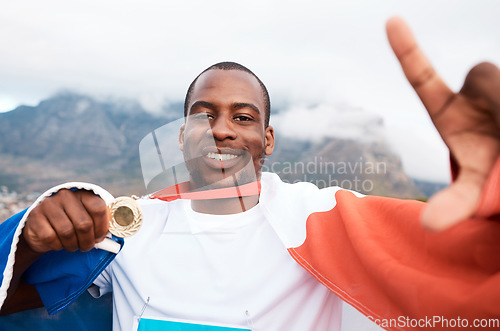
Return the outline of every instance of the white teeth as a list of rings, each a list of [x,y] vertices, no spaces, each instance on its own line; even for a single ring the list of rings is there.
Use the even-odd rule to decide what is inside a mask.
[[[210,152],[207,155],[207,157],[215,160],[222,161],[230,160],[235,158],[239,155],[227,154],[222,154]]]

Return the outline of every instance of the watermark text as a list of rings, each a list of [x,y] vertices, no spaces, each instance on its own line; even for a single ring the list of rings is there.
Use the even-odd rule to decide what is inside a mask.
[[[495,328],[500,328],[500,318],[480,319],[475,319],[471,320],[459,317],[453,318],[447,318],[443,316],[427,316],[424,318],[412,318],[405,316],[399,316],[398,318],[388,319],[380,319],[369,316],[369,319],[376,323],[379,326],[383,328],[395,328],[393,327],[402,328],[467,328],[471,327],[476,328],[486,328],[490,329]]]

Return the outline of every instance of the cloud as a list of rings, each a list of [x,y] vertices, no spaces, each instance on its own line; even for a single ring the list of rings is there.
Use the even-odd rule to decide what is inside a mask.
[[[451,178],[449,160],[449,151],[436,130],[432,125],[412,125],[411,122],[386,119],[386,135],[388,143],[397,154],[401,157],[404,169],[411,177],[424,180],[446,183],[450,182]]]
[[[494,13],[498,12],[499,4],[448,0],[440,2],[425,0],[414,3],[392,0],[380,3],[367,0],[339,1],[264,1],[243,2],[215,1],[184,1],[180,2],[96,0],[70,2],[59,0],[38,1],[30,0],[5,0],[0,6],[0,39],[5,46],[0,54],[2,82],[0,88],[22,104],[29,94],[40,98],[66,88],[78,89],[82,92],[118,94],[122,96],[139,98],[143,95],[155,95],[154,99],[181,99],[189,82],[206,66],[222,60],[235,60],[247,65],[261,75],[272,91],[282,92],[293,91],[297,97],[315,98],[335,90],[336,94],[358,102],[360,93],[369,103],[385,89],[399,91],[401,75],[385,41],[384,22],[391,14],[398,13],[409,19],[425,49],[429,50],[446,77],[460,75],[481,55],[497,56],[500,29]],[[479,37],[485,41],[469,47]]]
[[[272,116],[271,125],[276,129],[276,134],[300,140],[311,140],[315,142],[321,142],[323,138],[327,137],[354,140],[365,143],[378,142],[387,143],[391,150],[399,155],[402,159],[404,169],[411,177],[425,180],[441,182],[449,182],[450,178],[449,159],[449,153],[436,130],[430,124],[418,123],[422,119],[418,116],[406,115],[399,118],[395,116],[384,118],[376,113],[346,105],[325,102],[312,106],[293,106]],[[407,121],[409,116],[413,116],[413,124]]]
[[[304,140],[311,140],[318,142],[327,137],[355,140],[365,142],[380,141],[383,137],[383,120],[379,115],[367,112],[359,108],[355,108],[344,105],[333,105],[326,103],[321,104],[309,107],[305,106],[293,106],[285,111],[273,115],[271,123],[277,132],[288,137]]]

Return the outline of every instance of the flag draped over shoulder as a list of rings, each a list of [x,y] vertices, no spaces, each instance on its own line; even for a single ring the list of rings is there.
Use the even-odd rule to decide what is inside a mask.
[[[294,259],[327,287],[380,325],[392,330],[406,329],[417,324],[422,328],[456,328],[456,324],[472,326],[489,321],[488,327],[500,328],[500,163],[498,162],[488,182],[476,217],[437,234],[423,229],[418,219],[425,204],[419,202],[369,196],[358,199],[353,193],[343,190],[336,192],[336,205],[331,210],[310,214],[306,223],[306,239],[299,246],[287,248]]]
[[[360,311],[374,320],[426,319],[438,316],[449,319],[468,318],[471,324],[474,319],[495,318],[500,320],[500,223],[487,220],[471,220],[440,233],[430,233],[422,229],[416,216],[421,208],[420,203],[402,203],[398,200],[367,197],[360,200],[347,191],[337,192],[337,207],[327,212],[311,214],[307,222],[307,237],[303,244],[288,250],[295,260],[326,286]],[[379,211],[392,209],[389,213]]]

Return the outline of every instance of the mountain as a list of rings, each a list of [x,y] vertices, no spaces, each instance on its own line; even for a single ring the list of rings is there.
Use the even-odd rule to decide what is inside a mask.
[[[366,194],[397,197],[402,198],[420,198],[425,196],[415,185],[411,178],[406,175],[403,169],[401,159],[390,150],[386,144],[380,141],[374,142],[361,142],[348,139],[341,139],[327,136],[318,142],[304,141],[283,136],[277,143],[275,151],[264,164],[265,169],[278,173],[283,180],[292,183],[298,181],[309,181],[321,188],[328,186],[338,186]]]
[[[138,155],[138,146],[141,139],[149,132],[167,122],[175,113],[182,114],[181,108],[159,115],[153,115],[147,112],[136,102],[108,102],[98,101],[88,96],[65,92],[43,101],[36,107],[21,106],[12,111],[0,114],[0,184],[19,191],[30,190],[44,190],[53,185],[65,181],[93,181],[121,193],[140,193],[143,186]]]
[[[419,179],[413,179],[414,182],[417,188],[423,193],[425,197],[429,197],[431,196],[438,191],[444,189],[447,185],[448,187],[448,183],[444,183],[427,181]]]
[[[400,157],[394,153],[385,141],[385,129],[383,119],[377,114],[368,112],[361,108],[342,104],[321,103],[321,104],[291,106],[285,111],[273,116],[273,125],[276,131],[276,150],[266,163],[286,181],[310,181],[321,187],[336,185],[366,194],[410,198],[422,198],[426,195],[420,190],[404,171]]]
[[[182,104],[175,104],[157,116],[147,112],[135,101],[100,101],[88,96],[66,92],[54,96],[33,107],[21,106],[12,111],[0,114],[0,185],[19,192],[43,191],[61,182],[74,181],[92,182],[102,186],[115,195],[143,194],[145,190],[140,165],[138,149],[139,143],[147,134],[174,119],[182,117]],[[277,129],[277,146],[274,154],[265,161],[264,169],[276,172],[285,180],[291,182],[299,180],[311,181],[321,187],[335,185],[370,194],[411,198],[425,196],[404,172],[399,158],[381,140],[357,140],[350,137],[337,137],[331,136],[318,139],[295,138],[289,134],[282,134]],[[352,116],[364,117],[363,113],[350,114],[346,110],[344,116],[353,122]],[[380,121],[370,120],[379,130],[384,125]],[[371,131],[374,125],[366,125]]]

